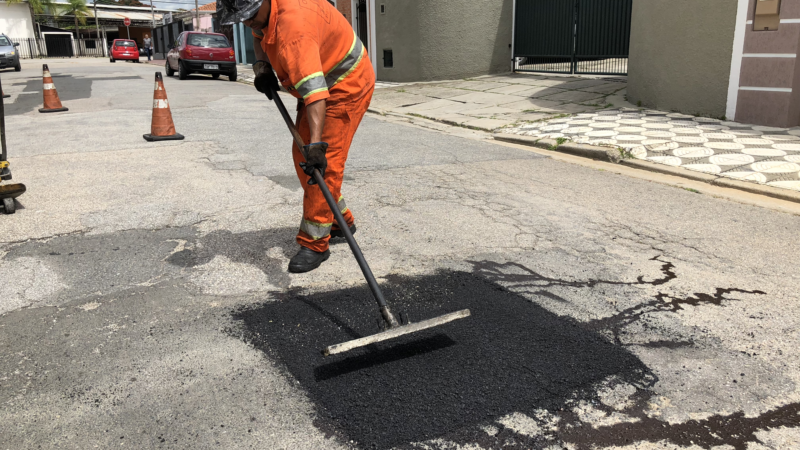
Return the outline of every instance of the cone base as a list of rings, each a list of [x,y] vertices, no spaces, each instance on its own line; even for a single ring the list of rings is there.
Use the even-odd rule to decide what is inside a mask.
[[[15,198],[21,195],[26,192],[26,186],[20,183],[16,183],[10,184],[6,184],[0,185],[0,199],[9,198]]]
[[[4,98],[9,98],[10,96],[10,94],[5,94],[1,97]]]
[[[156,136],[151,134],[147,134],[143,135],[144,139],[151,142],[155,141],[174,140],[183,140],[185,136],[177,133],[173,135],[161,136]]]
[[[50,109],[40,108],[39,111],[41,113],[48,113],[55,112],[68,111],[68,108],[64,107],[60,108],[58,108]]]

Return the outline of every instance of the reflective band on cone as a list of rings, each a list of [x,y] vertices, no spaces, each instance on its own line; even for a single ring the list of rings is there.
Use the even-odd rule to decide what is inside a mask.
[[[163,84],[163,80],[161,72],[156,72],[155,80],[152,112],[151,133],[143,135],[144,139],[148,141],[171,140],[181,140],[185,138],[176,132],[172,118],[168,100]]]
[[[54,84],[49,70],[47,64],[43,64],[43,107],[38,111],[42,113],[51,112],[68,111],[68,108],[62,106],[61,102]]]

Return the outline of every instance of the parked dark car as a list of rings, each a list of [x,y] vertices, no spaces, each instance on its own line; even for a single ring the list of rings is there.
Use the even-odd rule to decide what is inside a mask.
[[[217,33],[185,32],[180,34],[166,56],[166,74],[171,77],[177,71],[181,80],[185,79],[192,73],[211,74],[215,80],[222,74],[228,76],[230,81],[237,81],[237,71],[234,50],[225,36]]]
[[[13,43],[9,37],[4,34],[0,34],[0,69],[13,67],[17,72],[21,71],[21,67],[18,49],[19,43]]]

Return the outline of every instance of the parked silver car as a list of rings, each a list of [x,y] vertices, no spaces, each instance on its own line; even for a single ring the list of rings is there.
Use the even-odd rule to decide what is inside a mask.
[[[16,71],[20,71],[21,69],[19,54],[17,49],[18,43],[13,43],[9,37],[4,34],[0,34],[0,69],[13,67]]]

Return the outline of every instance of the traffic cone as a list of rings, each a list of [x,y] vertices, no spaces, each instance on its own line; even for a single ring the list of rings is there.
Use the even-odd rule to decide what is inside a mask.
[[[10,94],[4,94],[4,92],[0,91],[0,95],[2,95],[2,98],[9,98],[10,96]]]
[[[155,82],[153,102],[151,129],[151,134],[147,134],[143,135],[144,139],[148,141],[175,140],[180,140],[185,139],[183,135],[176,133],[170,110],[161,72],[155,72]]]
[[[68,111],[68,108],[62,106],[50,73],[47,64],[43,64],[43,108],[39,109],[40,113],[58,112],[63,111]]]

